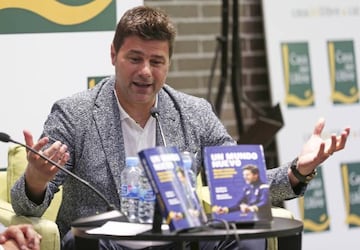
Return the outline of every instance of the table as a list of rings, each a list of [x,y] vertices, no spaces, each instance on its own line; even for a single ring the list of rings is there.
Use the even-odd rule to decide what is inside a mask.
[[[185,232],[178,233],[167,231],[163,231],[160,233],[153,233],[151,230],[144,233],[132,236],[95,235],[86,233],[86,230],[91,229],[87,227],[72,227],[72,231],[75,237],[76,249],[98,249],[98,240],[101,239],[122,240],[141,241],[169,241],[178,242],[179,249],[184,249],[184,242],[192,242],[191,247],[193,249],[197,249],[197,242],[202,241],[213,241],[229,239],[235,239],[235,233],[239,236],[240,240],[262,238],[296,236],[297,239],[291,247],[291,249],[296,249],[301,250],[301,233],[303,229],[303,222],[293,219],[274,217],[270,225],[266,226],[262,225],[255,225],[250,227],[227,231],[226,229],[216,228],[206,228],[199,231]]]

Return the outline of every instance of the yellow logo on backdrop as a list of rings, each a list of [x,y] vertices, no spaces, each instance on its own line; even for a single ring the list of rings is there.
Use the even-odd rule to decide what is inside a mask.
[[[331,97],[334,104],[349,104],[358,103],[360,99],[355,61],[356,57],[354,47],[354,41],[350,40],[345,41],[328,41],[328,49],[330,72],[330,76],[332,92],[332,96]]]
[[[17,8],[27,10],[35,13],[55,23],[62,25],[70,25],[79,24],[87,21],[93,18],[103,11],[113,1],[109,0],[95,0],[91,2],[81,5],[77,6],[68,5],[52,0],[4,0],[0,2],[0,10],[10,8]]]
[[[95,76],[91,77],[88,77],[87,81],[88,89],[95,87],[95,85],[102,81],[105,77],[106,78],[110,76]]]
[[[281,47],[283,62],[284,79],[286,92],[286,98],[285,100],[289,108],[290,107],[304,107],[313,106],[315,101],[312,84],[311,68],[310,63],[310,58],[309,51],[307,43],[299,42],[294,43],[282,43]]]

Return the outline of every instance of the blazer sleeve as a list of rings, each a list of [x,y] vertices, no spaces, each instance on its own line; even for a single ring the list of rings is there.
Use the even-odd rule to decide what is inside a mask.
[[[292,187],[288,176],[288,172],[291,162],[289,162],[280,166],[276,168],[267,170],[267,176],[268,182],[270,186],[270,197],[273,204],[284,201],[284,200],[288,200],[299,197],[304,195],[307,186],[303,185],[294,187]]]

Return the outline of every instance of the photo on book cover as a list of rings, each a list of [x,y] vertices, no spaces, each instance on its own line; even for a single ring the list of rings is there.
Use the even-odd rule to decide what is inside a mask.
[[[138,153],[139,156],[144,169],[156,195],[162,215],[168,225],[169,225],[170,231],[177,231],[196,228],[204,225],[206,218],[203,209],[195,191],[192,188],[187,175],[186,170],[183,165],[181,154],[176,147],[156,147],[143,150]]]
[[[245,223],[268,222],[272,220],[269,184],[267,183],[265,159],[262,146],[260,145],[236,145],[234,146],[213,146],[204,148],[204,163],[210,194],[212,214],[212,218],[235,223]]]

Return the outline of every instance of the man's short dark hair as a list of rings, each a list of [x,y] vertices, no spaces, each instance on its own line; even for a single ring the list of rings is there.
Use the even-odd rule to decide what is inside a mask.
[[[169,57],[171,58],[173,51],[173,47],[174,41],[176,34],[176,30],[168,15],[163,11],[157,8],[150,7],[146,6],[139,6],[134,8],[127,10],[122,17],[117,25],[116,31],[114,36],[113,43],[116,53],[119,51],[124,42],[125,38],[132,36],[137,36],[144,40],[154,40],[167,41],[169,45]]]

